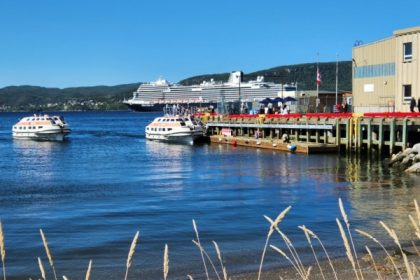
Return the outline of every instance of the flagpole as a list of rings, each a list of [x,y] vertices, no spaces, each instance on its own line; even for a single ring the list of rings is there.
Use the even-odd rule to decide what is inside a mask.
[[[317,78],[318,80],[319,68],[319,53],[317,53]],[[317,92],[317,100],[319,97],[319,84],[317,81],[316,85],[317,83],[317,90],[316,88]]]
[[[318,80],[319,76],[319,52],[317,52],[317,72],[316,76],[317,74],[316,80],[317,78],[316,85],[317,83],[316,92],[316,112],[320,111],[319,110],[319,102],[320,104],[319,99],[319,84]]]
[[[338,56],[339,56],[337,52],[336,67],[336,98],[335,103],[337,106],[338,102]]]

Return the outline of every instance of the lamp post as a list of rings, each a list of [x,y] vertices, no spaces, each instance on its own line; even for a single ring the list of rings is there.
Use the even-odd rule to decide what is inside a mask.
[[[240,71],[238,75],[237,73],[238,83],[238,91],[239,107],[239,112],[242,113],[241,95],[241,73]]]

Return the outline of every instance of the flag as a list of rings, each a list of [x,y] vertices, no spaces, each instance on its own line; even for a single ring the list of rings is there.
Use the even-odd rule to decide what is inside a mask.
[[[318,87],[321,83],[321,75],[319,71],[319,68],[317,68],[316,85],[317,83]]]

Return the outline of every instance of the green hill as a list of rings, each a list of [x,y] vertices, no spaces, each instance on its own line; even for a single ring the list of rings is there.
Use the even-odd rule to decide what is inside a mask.
[[[0,110],[7,111],[34,111],[38,110],[49,111],[74,110],[117,110],[126,109],[125,105],[121,103],[122,99],[131,97],[133,92],[137,89],[140,83],[127,84],[112,86],[77,87],[60,89],[58,88],[50,88],[34,86],[11,86],[0,89]]]
[[[310,63],[306,64],[302,64],[282,66],[272,68],[244,74],[244,81],[255,80],[257,76],[265,76],[265,81],[269,81],[277,83],[288,83],[297,82],[299,90],[312,90],[316,89],[316,63]],[[325,63],[319,63],[319,68],[322,78],[320,89],[330,91],[335,91],[336,62],[327,62]],[[351,91],[352,87],[352,68],[351,61],[340,61],[338,64],[339,73],[338,78],[339,82],[338,89],[345,91]],[[220,74],[212,74],[196,76],[180,81],[180,84],[187,85],[198,84],[204,81],[208,81],[213,78],[216,81],[227,81],[230,73],[222,73]]]

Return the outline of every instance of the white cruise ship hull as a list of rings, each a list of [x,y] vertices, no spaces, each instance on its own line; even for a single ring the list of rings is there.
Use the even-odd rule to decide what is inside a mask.
[[[265,98],[286,97],[288,96],[296,98],[296,92],[297,88],[296,84],[276,84],[272,82],[264,82],[262,76],[256,81],[242,82],[242,72],[237,71],[231,73],[230,77],[228,82],[205,82],[198,85],[191,85],[187,86],[176,84],[172,84],[164,80],[159,80],[154,82],[141,84],[137,90],[133,94],[132,98],[123,102],[125,104],[133,110],[138,111],[161,111],[166,104],[172,105],[179,104],[185,107],[211,107],[216,108],[217,104],[222,103],[235,102],[239,101],[244,102],[251,102],[263,100]]]

